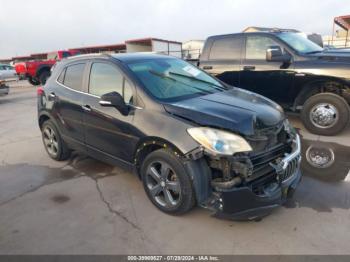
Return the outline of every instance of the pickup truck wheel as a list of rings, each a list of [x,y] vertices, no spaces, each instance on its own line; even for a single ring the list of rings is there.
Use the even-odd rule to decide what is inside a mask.
[[[69,158],[71,152],[65,143],[62,139],[56,127],[52,121],[48,120],[47,120],[43,125],[41,129],[42,133],[42,138],[45,148],[45,149],[50,157],[55,160],[60,161],[61,161],[65,160]]]
[[[166,213],[174,215],[180,215],[185,213],[192,209],[195,203],[195,195],[190,178],[185,169],[182,161],[169,150],[164,149],[160,149],[149,154],[143,162],[141,169],[141,174],[144,188],[148,197],[157,208]]]
[[[50,76],[50,72],[48,71],[43,71],[39,76],[39,80],[42,85],[45,85],[47,80]]]
[[[28,82],[33,85],[36,86],[40,85],[40,82],[36,79],[32,78],[28,78]]]
[[[301,114],[301,118],[306,128],[311,132],[315,134],[322,135],[330,136],[335,135],[342,131],[347,125],[349,121],[350,110],[348,104],[345,99],[338,95],[331,93],[322,93],[313,96],[308,99],[304,104]]]

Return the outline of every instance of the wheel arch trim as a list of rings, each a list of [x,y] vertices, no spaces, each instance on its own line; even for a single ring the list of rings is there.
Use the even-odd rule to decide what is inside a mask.
[[[45,111],[41,112],[40,112],[38,116],[38,123],[40,130],[42,126],[45,121],[50,120],[57,126],[57,124],[54,117],[48,112]]]
[[[171,142],[165,139],[159,137],[153,136],[148,136],[150,137],[145,137],[140,140],[137,144],[134,151],[133,156],[134,165],[137,166],[141,164],[139,161],[141,160],[140,158],[142,153],[148,148],[152,148],[156,150],[159,149],[164,148],[168,148],[172,150],[176,156],[183,156],[184,154],[178,147]],[[153,151],[155,150],[151,150],[149,153]]]
[[[345,79],[326,77],[321,77],[314,79],[307,82],[303,84],[303,86],[299,92],[294,100],[292,111],[296,111],[298,106],[304,104],[307,99],[311,97],[313,92],[317,92],[314,94],[329,92],[334,93],[334,92],[323,90],[325,87],[321,85],[323,85],[327,83],[333,83],[341,85],[341,86],[336,87],[335,85],[334,87],[335,89],[340,90],[348,90],[347,93],[349,93],[349,98],[350,96],[350,81],[346,81]],[[345,99],[349,102],[350,102],[350,99]],[[341,96],[344,98],[346,97]]]

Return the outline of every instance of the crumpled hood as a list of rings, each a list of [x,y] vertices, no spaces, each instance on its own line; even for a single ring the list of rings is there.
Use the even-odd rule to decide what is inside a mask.
[[[270,127],[275,126],[285,119],[282,108],[272,101],[257,94],[237,88],[234,89],[227,91],[198,97],[177,102],[164,104],[165,110],[169,113],[189,120],[203,126],[209,126],[226,129],[244,135],[254,135],[257,129],[264,129]]]

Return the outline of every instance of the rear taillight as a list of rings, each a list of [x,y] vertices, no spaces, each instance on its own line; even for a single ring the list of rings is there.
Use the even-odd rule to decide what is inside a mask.
[[[42,96],[44,93],[44,88],[42,87],[38,87],[37,90],[37,94],[38,96]]]

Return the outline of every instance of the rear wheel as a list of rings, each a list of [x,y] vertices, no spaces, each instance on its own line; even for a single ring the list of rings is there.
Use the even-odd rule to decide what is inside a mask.
[[[70,155],[70,151],[69,149],[62,139],[56,127],[53,123],[52,121],[48,120],[43,124],[41,131],[42,129],[42,138],[45,148],[49,156],[53,159],[58,161],[62,161],[68,159]]]
[[[40,84],[39,80],[38,80],[34,78],[30,78],[32,77],[28,78],[28,82],[33,85],[36,86],[40,85]]]
[[[187,173],[181,160],[170,151],[164,149],[160,149],[149,154],[144,161],[141,168],[141,172],[144,188],[149,198],[154,205],[162,211],[169,214],[178,215],[188,212],[195,204],[195,196],[190,177]]]
[[[301,114],[301,118],[306,128],[311,132],[315,134],[322,135],[329,135],[327,136],[335,135],[342,131],[347,125],[349,120],[350,111],[349,106],[345,99],[338,95],[331,93],[321,93],[311,97],[304,103],[303,108]]]

